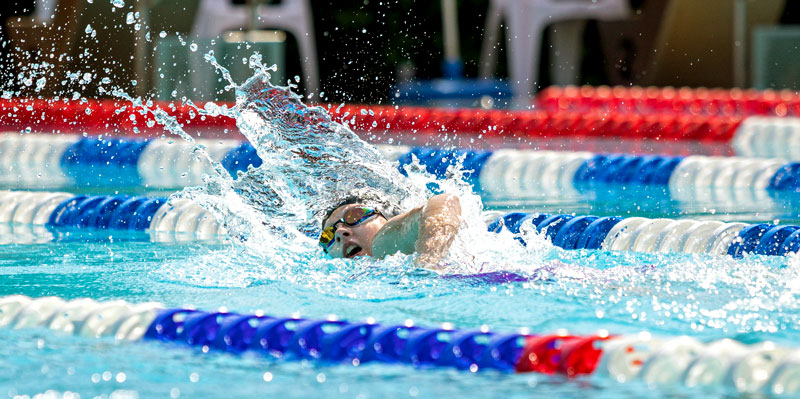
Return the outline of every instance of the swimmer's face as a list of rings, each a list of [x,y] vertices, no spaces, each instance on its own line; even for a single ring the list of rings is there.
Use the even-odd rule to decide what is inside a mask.
[[[384,217],[378,214],[368,218],[361,223],[355,226],[349,226],[345,223],[337,222],[343,219],[348,212],[365,207],[365,205],[359,204],[348,204],[335,209],[330,216],[323,224],[323,229],[338,223],[335,232],[332,245],[328,250],[328,254],[335,258],[352,258],[358,256],[372,256],[372,242],[374,237],[387,221]]]

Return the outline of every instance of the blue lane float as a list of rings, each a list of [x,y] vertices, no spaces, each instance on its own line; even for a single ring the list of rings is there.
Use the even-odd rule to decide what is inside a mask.
[[[666,186],[674,198],[691,190],[749,189],[766,193],[800,192],[800,163],[791,163],[781,159],[692,156],[687,157],[520,150],[477,151],[395,146],[378,146],[388,159],[399,162],[400,171],[415,158],[433,175],[443,178],[452,164],[461,163],[467,179],[481,192],[490,196],[510,197],[578,190],[592,190],[604,186]],[[156,188],[178,188],[202,183],[202,174],[211,172],[209,162],[198,155],[194,146],[181,140],[120,138],[103,138],[55,135],[25,135],[7,134],[0,137],[0,180],[0,184],[9,187],[37,188],[60,187],[121,187],[142,186]],[[260,166],[262,162],[252,145],[233,140],[201,140],[196,141],[235,178],[241,170]]]
[[[706,221],[610,217],[601,217],[589,215],[576,216],[567,214],[541,214],[511,213],[499,217],[489,224],[489,231],[500,233],[503,229],[515,235],[518,240],[524,243],[526,234],[535,231],[546,236],[554,245],[564,249],[613,250],[624,250],[642,252],[662,252],[695,253],[741,257],[747,254],[782,256],[798,252],[800,245],[800,226],[779,226],[768,224],[725,223],[716,221]]]
[[[170,202],[165,198],[155,198],[118,195],[76,195],[65,193],[31,192],[18,191],[0,191],[0,224],[44,226],[51,229],[100,229],[123,230],[131,232],[141,232],[145,231],[155,234],[164,233],[184,235],[183,240],[193,240],[222,239],[226,233],[224,229],[211,214],[196,204],[186,199],[176,199]]]
[[[419,366],[452,367],[465,370],[492,369],[504,371],[513,371],[524,349],[526,336],[522,334],[496,333],[485,330],[456,330],[451,327],[437,328],[423,328],[410,323],[397,325],[383,325],[368,321],[355,323],[331,319],[314,320],[295,317],[275,317],[263,315],[246,315],[223,312],[204,312],[191,309],[173,308],[160,310],[144,335],[145,339],[179,343],[237,353],[248,351],[262,352],[276,358],[305,359],[332,362],[358,362],[405,363]]]
[[[507,231],[524,244],[528,234],[535,232],[543,235],[556,246],[569,250],[619,250],[624,251],[694,253],[739,257],[749,254],[781,256],[797,252],[800,247],[800,226],[710,221],[609,217],[582,215],[531,213],[514,212],[496,217],[488,223],[488,230],[497,233]],[[225,235],[225,231],[211,214],[189,200],[177,199],[170,202],[165,198],[134,197],[122,195],[74,195],[63,193],[0,191],[0,223],[42,225],[53,228],[74,228],[105,229],[189,234],[198,239],[207,239]]]
[[[768,341],[747,345],[728,338],[705,343],[691,337],[654,337],[648,333],[617,335],[601,330],[594,334],[571,334],[563,329],[555,333],[535,334],[527,330],[495,332],[485,326],[473,329],[458,329],[446,322],[438,327],[417,326],[411,320],[400,324],[380,324],[373,320],[347,321],[331,317],[323,319],[233,313],[225,310],[207,312],[189,308],[169,308],[157,303],[131,304],[123,300],[100,302],[84,298],[68,301],[55,297],[30,298],[22,295],[0,296],[0,329],[43,328],[87,338],[112,338],[119,342],[149,341],[201,348],[198,354],[213,351],[237,355],[246,352],[274,361],[297,361],[358,366],[365,364],[405,364],[421,369],[454,369],[468,372],[537,373],[570,377],[599,378],[620,382],[637,381],[653,386],[723,386],[742,393],[755,393],[788,397],[800,391],[796,378],[800,370],[800,353],[797,348],[780,346]]]
[[[77,186],[138,186],[142,183],[137,166],[142,154],[149,144],[150,140],[126,139],[112,139],[82,138],[70,145],[62,155],[60,161],[61,167],[65,174],[74,181]]]

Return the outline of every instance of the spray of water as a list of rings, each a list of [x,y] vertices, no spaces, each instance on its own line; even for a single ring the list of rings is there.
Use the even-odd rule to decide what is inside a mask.
[[[535,232],[527,232],[528,247],[523,246],[510,234],[495,235],[487,232],[482,202],[462,177],[464,172],[459,164],[451,166],[445,178],[439,179],[429,174],[417,161],[407,166],[405,175],[400,173],[396,164],[385,160],[377,149],[359,138],[347,125],[333,121],[325,108],[305,105],[292,86],[278,87],[269,82],[271,67],[264,66],[258,53],[251,57],[250,64],[255,74],[245,82],[238,85],[210,51],[205,58],[227,82],[227,89],[236,91],[236,105],[228,107],[210,103],[194,109],[203,116],[235,118],[240,133],[255,147],[264,164],[230,177],[218,160],[211,159],[202,146],[195,146],[195,154],[209,159],[215,173],[205,177],[203,186],[187,188],[176,196],[193,200],[213,213],[223,224],[239,248],[234,256],[250,260],[266,273],[265,278],[308,279],[308,270],[321,270],[314,281],[328,280],[332,268],[352,268],[353,263],[410,270],[412,257],[397,255],[383,261],[361,259],[353,261],[327,259],[315,243],[323,215],[343,199],[354,194],[376,198],[399,210],[407,210],[422,204],[436,192],[449,192],[459,196],[462,207],[462,227],[446,261],[446,272],[467,274],[501,270],[532,271],[544,265],[544,259],[536,255],[553,248]],[[116,92],[145,113],[151,113],[164,128],[190,142],[195,142],[167,112],[147,102]]]

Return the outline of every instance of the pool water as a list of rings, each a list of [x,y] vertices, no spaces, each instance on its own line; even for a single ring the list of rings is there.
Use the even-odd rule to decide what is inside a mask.
[[[530,253],[548,264],[562,262],[566,265],[543,272],[532,282],[496,283],[469,277],[449,278],[409,267],[402,258],[383,262],[365,260],[325,266],[311,262],[288,277],[275,274],[274,269],[230,244],[163,244],[109,239],[107,234],[92,241],[7,246],[1,265],[0,295],[58,296],[67,299],[90,297],[98,300],[123,299],[134,302],[159,301],[168,306],[190,305],[209,310],[224,306],[231,310],[282,315],[298,312],[303,316],[321,318],[333,313],[344,319],[361,320],[371,316],[385,324],[413,319],[419,325],[434,326],[447,321],[465,329],[485,324],[498,331],[527,327],[536,332],[550,332],[564,327],[575,333],[590,333],[602,328],[621,334],[646,330],[665,337],[686,334],[705,340],[729,337],[748,343],[770,340],[793,346],[800,326],[798,303],[800,258],[751,257],[740,260],[671,254],[663,255],[592,251],[565,251],[545,244]],[[0,330],[4,344],[0,349],[0,384],[10,397],[53,391],[78,393],[83,397],[129,397],[135,392],[138,397],[263,397],[270,394],[285,397],[436,397],[462,395],[472,397],[541,395],[615,397],[641,396],[672,397],[685,388],[652,388],[587,377],[574,380],[537,375],[506,375],[493,372],[468,373],[452,370],[422,369],[399,365],[364,364],[359,367],[278,360],[253,355],[235,356],[152,342],[127,343],[62,336],[41,329],[12,330]],[[694,391],[688,397],[706,396],[709,392]],[[711,391],[725,397],[725,389]]]
[[[460,328],[490,327],[494,331],[515,331],[522,327],[539,334],[564,329],[583,335],[603,329],[617,335],[645,331],[662,336],[689,335],[705,341],[729,337],[749,344],[767,340],[794,347],[800,327],[800,257],[747,256],[743,258],[559,249],[535,232],[527,233],[525,247],[509,232],[487,233],[481,213],[490,209],[759,221],[797,221],[790,200],[778,199],[771,204],[667,199],[661,191],[615,190],[554,194],[528,198],[484,198],[485,203],[456,177],[440,180],[410,168],[406,178],[345,127],[329,122],[319,111],[305,107],[288,92],[254,81],[238,87],[241,102],[233,110],[205,110],[235,116],[244,135],[256,146],[265,164],[234,179],[211,176],[204,186],[185,190],[180,196],[193,199],[214,213],[232,233],[227,242],[150,242],[147,235],[108,231],[46,231],[58,240],[43,245],[19,241],[5,244],[0,262],[0,295],[56,296],[66,299],[87,297],[97,300],[158,301],[167,306],[192,306],[210,311],[225,306],[229,311],[324,318],[332,313],[345,320],[373,318],[382,323],[401,323],[409,319],[424,327],[449,322]],[[727,388],[690,389],[677,386],[651,387],[641,383],[622,384],[599,377],[567,378],[529,374],[511,375],[488,371],[479,373],[368,363],[359,366],[283,360],[253,354],[231,355],[155,342],[124,343],[58,335],[42,329],[0,330],[0,396],[139,398],[162,397],[271,397],[391,398],[585,396],[597,398],[650,397],[739,397]],[[465,222],[442,274],[413,267],[411,256],[397,255],[384,259],[335,260],[323,257],[313,238],[319,212],[334,202],[337,193],[376,186],[405,206],[417,204],[436,189],[460,194]],[[501,282],[483,277],[484,273],[505,271],[528,277],[529,281]]]

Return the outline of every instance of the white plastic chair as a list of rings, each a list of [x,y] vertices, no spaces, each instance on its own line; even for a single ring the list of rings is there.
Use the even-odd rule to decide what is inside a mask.
[[[257,5],[257,23],[260,28],[275,28],[287,31],[297,39],[303,72],[306,79],[306,93],[319,93],[319,76],[313,22],[310,4],[308,0],[283,0],[279,5]],[[250,11],[248,7],[235,5],[229,0],[201,0],[198,10],[192,34],[196,38],[213,38],[229,30],[240,29],[248,25],[250,17]]]
[[[34,5],[34,11],[32,15],[33,20],[37,23],[43,23],[41,22],[49,23],[53,20],[52,16],[53,16],[57,4],[57,0],[35,0]]]
[[[507,31],[507,50],[510,82],[514,96],[514,102],[518,105],[528,105],[531,97],[535,91],[538,80],[539,57],[544,29],[549,26],[559,22],[552,35],[555,68],[554,77],[557,83],[562,84],[574,83],[575,69],[578,67],[581,46],[580,41],[586,19],[611,20],[625,18],[629,13],[628,0],[491,0],[487,17],[485,33],[481,55],[481,77],[488,77],[492,75],[495,68],[500,25],[504,20]]]

